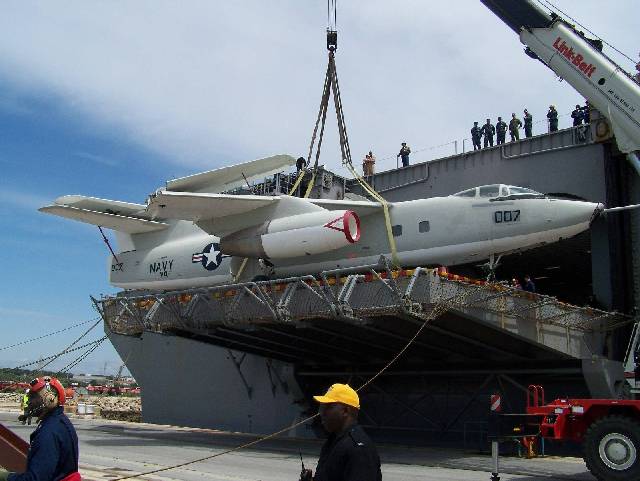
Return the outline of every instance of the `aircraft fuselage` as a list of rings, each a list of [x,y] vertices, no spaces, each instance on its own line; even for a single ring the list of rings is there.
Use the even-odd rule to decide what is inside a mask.
[[[392,229],[397,249],[397,257],[403,267],[434,265],[455,265],[486,260],[491,254],[503,254],[524,250],[570,237],[588,229],[591,220],[601,206],[593,203],[533,196],[529,197],[507,196],[490,198],[480,196],[478,191],[475,196],[458,195],[394,203],[390,203]],[[139,234],[135,238],[135,250],[120,253],[110,259],[110,282],[115,286],[127,289],[168,290],[217,285],[234,282],[230,271],[232,258],[220,252],[220,239],[203,231],[196,225],[187,221],[174,221],[168,232]],[[270,260],[273,265],[272,276],[283,277],[316,273],[326,270],[372,264],[382,255],[392,256],[382,211],[359,218],[361,235],[358,241],[325,253]],[[295,243],[296,230],[292,230],[289,237]]]

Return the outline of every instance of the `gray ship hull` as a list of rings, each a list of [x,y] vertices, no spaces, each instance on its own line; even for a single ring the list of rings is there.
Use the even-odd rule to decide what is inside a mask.
[[[266,359],[260,356],[244,353],[181,337],[148,332],[138,337],[115,334],[106,329],[106,333],[133,376],[142,388],[142,413],[144,422],[265,434],[277,431],[300,420],[303,407],[299,404],[303,396],[293,375],[293,366],[288,363]],[[288,432],[288,436],[310,436],[310,431],[304,427]]]

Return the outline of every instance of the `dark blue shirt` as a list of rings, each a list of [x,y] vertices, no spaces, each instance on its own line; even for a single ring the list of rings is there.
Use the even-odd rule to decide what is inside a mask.
[[[78,470],[78,439],[74,428],[67,416],[63,412],[63,407],[57,407],[41,421],[30,437],[30,447],[27,459],[27,470],[23,473],[11,473],[8,477],[8,481],[58,481]]]
[[[336,434],[331,434],[323,446],[321,451],[313,481],[382,481],[380,459],[373,443],[363,429],[356,423],[343,432]]]
[[[526,291],[534,293],[536,292],[536,288],[534,282],[530,280],[528,281],[526,281],[523,287],[523,290]]]

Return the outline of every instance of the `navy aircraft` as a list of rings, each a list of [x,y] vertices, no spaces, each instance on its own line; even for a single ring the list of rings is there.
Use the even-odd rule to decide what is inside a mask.
[[[109,268],[110,284],[126,289],[174,290],[269,278],[279,278],[376,263],[381,255],[391,257],[402,267],[473,263],[569,238],[588,229],[592,220],[605,209],[602,204],[553,198],[523,187],[500,184],[479,186],[449,196],[388,203],[390,223],[386,222],[382,203],[363,200],[336,200],[301,198],[289,196],[232,195],[221,193],[249,179],[279,171],[296,163],[293,157],[280,155],[170,181],[150,196],[144,205],[74,195],[61,197],[39,211],[115,230],[118,248],[111,257]]]

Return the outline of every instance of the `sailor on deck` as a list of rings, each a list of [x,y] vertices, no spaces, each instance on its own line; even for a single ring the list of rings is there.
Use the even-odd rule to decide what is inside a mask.
[[[411,152],[411,150],[409,146],[408,146],[406,142],[402,142],[401,144],[401,148],[398,154],[397,153],[397,158],[401,158],[403,167],[408,167],[409,165],[409,156]]]
[[[549,124],[549,132],[553,132],[558,131],[558,113],[554,105],[550,105],[549,110],[547,114],[547,116]]]
[[[301,173],[299,172],[306,168],[306,159],[303,157],[299,157],[296,161],[296,163],[297,173]]]
[[[507,129],[507,124],[503,121],[501,117],[498,117],[498,120],[495,126],[495,127],[497,138],[496,144],[499,145],[504,144],[505,142],[506,133]]]
[[[495,135],[496,129],[491,123],[490,119],[486,119],[486,123],[483,126],[481,130],[484,137],[484,148],[491,146],[493,146],[494,142],[493,136]]]
[[[524,109],[524,123],[525,137],[528,138],[532,137],[532,128],[533,120],[532,116],[528,111],[527,109]]]
[[[375,157],[372,152],[373,151],[369,151],[369,152],[365,157],[363,160],[363,173],[365,176],[369,176],[374,175],[375,171]]]
[[[471,134],[474,150],[481,150],[481,143],[482,131],[480,127],[478,127],[478,122],[476,121],[473,126],[471,130]]]
[[[522,122],[517,118],[515,113],[512,113],[512,117],[509,124],[509,131],[512,143],[514,141],[520,140],[519,139],[519,130],[522,126]]]
[[[581,125],[583,121],[584,117],[583,109],[580,105],[576,105],[576,108],[572,111],[571,116],[573,120],[573,126],[575,127]]]

